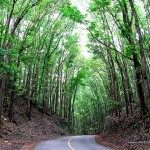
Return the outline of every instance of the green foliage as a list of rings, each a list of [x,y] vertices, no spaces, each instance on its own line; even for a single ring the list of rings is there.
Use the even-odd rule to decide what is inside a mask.
[[[98,10],[99,8],[98,4],[97,6],[96,3],[92,1],[90,7],[90,11],[93,12]]]
[[[90,5],[90,11],[93,12],[100,10],[100,8],[106,7],[110,5],[111,4],[111,0],[93,0]]]
[[[8,50],[0,48],[0,55],[6,55],[8,52]]]
[[[102,6],[103,7],[107,6],[111,4],[111,0],[95,0],[95,3],[101,7]]]
[[[66,4],[68,5],[60,9],[60,10],[63,14],[64,17],[67,17],[72,20],[76,22],[82,23],[84,20],[84,15],[80,14],[82,13],[77,9],[77,7],[69,5],[71,4]]]
[[[7,72],[11,73],[10,72],[12,73],[16,68],[15,64],[11,64],[11,65],[6,62],[4,63],[5,62],[1,62],[0,65],[0,72],[3,73],[9,73]]]
[[[0,8],[4,8],[3,7],[6,9],[8,9],[10,5],[11,5],[9,0],[1,0],[0,3]]]
[[[17,51],[14,49],[8,50],[0,48],[0,56],[4,58],[5,61],[0,62],[0,72],[9,73],[7,72],[12,72],[16,69],[16,65],[14,64],[10,64],[6,61],[8,57],[8,56],[12,57],[12,59],[16,57]]]
[[[73,80],[74,84],[84,86],[85,84],[83,79],[85,78],[86,74],[87,73],[85,69],[82,70],[82,68],[77,74],[77,75]]]
[[[96,22],[91,22],[90,26],[89,27],[90,30],[92,30],[96,28]]]
[[[21,86],[23,85],[16,84],[15,87],[16,87],[17,95],[21,96],[24,95],[27,90],[26,89]]]
[[[22,53],[21,57],[21,61],[26,65],[28,65],[29,64],[32,59],[33,61],[34,56],[31,54],[27,54],[29,53],[25,52],[23,53]]]

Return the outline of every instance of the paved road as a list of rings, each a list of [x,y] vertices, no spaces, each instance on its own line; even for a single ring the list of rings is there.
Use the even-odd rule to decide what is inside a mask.
[[[78,136],[66,137],[53,140],[48,140],[40,143],[36,146],[34,150],[112,150],[108,148],[100,145],[95,142],[95,136],[91,135],[87,135],[89,136]]]

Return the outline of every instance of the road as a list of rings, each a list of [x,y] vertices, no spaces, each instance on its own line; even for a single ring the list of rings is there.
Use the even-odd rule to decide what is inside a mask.
[[[91,135],[87,135],[89,136],[76,136],[60,138],[57,139],[44,141],[38,144],[34,149],[35,150],[111,150],[111,149],[100,145],[95,142],[95,136]]]

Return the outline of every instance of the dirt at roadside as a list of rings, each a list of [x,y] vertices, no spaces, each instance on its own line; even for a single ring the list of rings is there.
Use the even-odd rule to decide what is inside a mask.
[[[133,115],[129,115],[127,118],[125,111],[124,113],[123,111],[120,118],[113,116],[109,116],[107,123],[107,129],[98,135],[96,138],[97,143],[101,144],[105,146],[113,148],[115,150],[150,150],[150,123],[148,122],[144,124],[143,123],[140,118],[136,109],[134,109]]]
[[[34,146],[41,141],[70,135],[69,131],[68,133],[67,121],[55,115],[48,115],[43,113],[43,114],[38,110],[35,108],[33,108],[31,116],[32,116],[30,121],[26,116],[26,109],[23,101],[22,104],[19,103],[19,106],[15,104],[13,116],[13,121],[10,123],[7,116],[7,113],[3,115],[3,128],[2,139],[0,139],[0,150],[33,150]]]
[[[142,142],[138,144],[139,143],[129,143],[125,140],[128,140],[124,138],[120,139],[121,137],[120,138],[118,134],[113,135],[115,134],[111,134],[103,133],[101,134],[96,136],[96,142],[107,147],[111,147],[114,150],[150,150],[150,144],[143,144]]]

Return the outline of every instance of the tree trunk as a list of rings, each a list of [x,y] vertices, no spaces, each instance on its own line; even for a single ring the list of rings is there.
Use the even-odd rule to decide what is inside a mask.
[[[132,102],[134,102],[133,92],[132,89],[129,77],[127,67],[126,61],[127,60],[123,59],[124,72],[125,76],[124,74],[125,78],[124,82],[126,83],[124,83],[127,90],[128,98],[128,100],[130,108],[131,114],[133,113],[132,104]]]
[[[26,87],[27,91],[26,90],[27,102],[27,108],[26,112],[27,116],[29,119],[30,121],[31,119],[31,109],[32,105],[31,107],[32,103],[31,100],[32,102],[32,100],[30,96],[31,85],[31,81],[32,69],[32,60],[30,63],[28,72],[27,77]]]
[[[3,74],[1,75],[0,84],[0,139],[2,136],[2,119],[3,107],[4,93],[5,83],[5,79]]]
[[[122,83],[124,95],[125,100],[126,110],[127,118],[129,114],[128,101],[129,103],[126,89],[125,83],[124,79],[125,80],[122,67],[118,59],[117,54],[116,56],[116,60],[121,74]]]
[[[141,113],[141,118],[144,119],[145,119],[146,115],[147,117],[148,111],[148,110],[145,103],[144,91],[143,90],[142,81],[141,83],[142,79],[141,66],[142,65],[138,62],[137,58],[137,54],[133,52],[134,64],[134,65],[136,72],[136,83],[138,95],[139,99],[141,112],[140,115]]]

